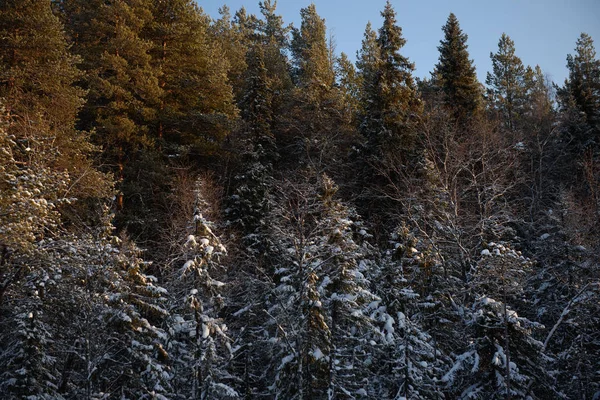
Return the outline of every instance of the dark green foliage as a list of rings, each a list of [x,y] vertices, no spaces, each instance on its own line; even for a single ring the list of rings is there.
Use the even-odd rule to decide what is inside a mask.
[[[356,69],[345,53],[341,53],[341,54],[337,61],[336,70],[336,74],[338,78],[338,85],[344,100],[344,105],[347,110],[347,112],[356,118],[359,105],[359,96],[361,84],[361,78]]]
[[[441,88],[444,94],[444,104],[451,109],[453,114],[456,119],[465,121],[474,116],[481,110],[483,97],[481,86],[477,78],[473,61],[469,59],[468,47],[466,43],[468,37],[461,29],[455,15],[451,13],[445,25],[442,29],[444,33],[444,38],[438,47],[440,53],[439,62],[436,66],[434,74],[437,83]]]
[[[298,85],[309,90],[329,89],[334,83],[334,67],[331,62],[330,53],[327,44],[325,22],[317,13],[315,5],[311,4],[306,8],[300,10],[302,21],[300,29],[293,29],[292,34],[291,50],[295,67],[294,76]]]
[[[449,15],[432,78],[414,82],[414,66],[402,52],[406,43],[390,1],[385,5],[381,29],[367,27],[355,68],[346,54],[335,55],[335,44],[314,4],[301,9],[298,29],[285,25],[272,0],[259,2],[260,16],[223,7],[213,20],[192,0],[5,0],[0,7],[0,398],[44,399],[412,399],[597,398],[599,393],[599,266],[600,164],[599,160],[600,68],[590,36],[583,34],[567,61],[569,77],[558,93],[555,110],[552,86],[540,68],[523,67],[510,38],[503,34],[488,77],[488,104],[484,104],[464,35],[454,14]],[[114,236],[111,181],[99,169],[119,174],[115,208],[120,238]]]
[[[290,26],[285,26],[282,17],[275,13],[277,2],[271,2],[271,0],[267,0],[259,3],[263,19],[258,22],[259,41],[263,44],[264,48],[265,67],[267,68],[271,89],[274,95],[273,104],[273,108],[276,113],[281,107],[285,99],[285,94],[291,90],[292,86],[292,82],[290,72],[291,68],[287,59],[286,52],[289,46],[289,38]]]
[[[281,125],[280,134],[276,136],[281,149],[282,159],[290,169],[309,165],[316,171],[326,171],[335,176],[340,173],[339,168],[353,139],[351,122],[352,117],[345,106],[345,98],[341,90],[335,86],[335,57],[326,37],[325,21],[317,13],[314,4],[301,10],[302,20],[301,28],[293,30],[291,46],[294,67],[293,74],[296,86],[290,93],[289,101],[279,122]]]
[[[406,42],[402,35],[402,30],[396,23],[396,15],[389,1],[381,14],[384,20],[383,25],[379,30],[375,43],[373,43],[373,33],[367,28],[358,64],[363,78],[363,106],[364,118],[360,129],[367,141],[367,153],[374,157],[369,162],[380,160],[386,155],[391,154],[398,155],[400,159],[406,159],[414,149],[415,141],[415,126],[418,122],[422,111],[422,107],[412,75],[415,66],[404,56],[399,52]]]
[[[241,162],[241,170],[236,177],[236,189],[231,201],[230,211],[228,216],[230,220],[239,225],[246,238],[245,242],[250,248],[259,253],[266,251],[265,243],[261,243],[260,233],[264,228],[264,219],[268,211],[269,194],[272,184],[273,164],[279,159],[274,137],[271,131],[272,121],[271,94],[267,72],[264,62],[264,54],[261,47],[255,46],[248,53],[245,91],[241,103],[243,125],[241,134],[242,145],[245,147]]]
[[[524,114],[527,101],[527,89],[526,70],[522,63],[521,59],[515,55],[515,50],[514,43],[509,36],[503,33],[498,44],[498,53],[490,53],[493,67],[493,73],[488,72],[486,82],[489,87],[488,92],[488,100],[493,107],[497,110],[508,131],[514,131],[520,126],[521,118]]]
[[[568,124],[567,131],[571,135],[570,145],[576,148],[580,151],[590,145],[598,148],[600,129],[600,60],[596,59],[596,54],[592,38],[588,34],[582,33],[575,48],[576,54],[567,56],[567,67],[569,71],[569,78],[565,81],[564,85],[558,92],[561,109],[568,115],[574,113],[573,118]]]

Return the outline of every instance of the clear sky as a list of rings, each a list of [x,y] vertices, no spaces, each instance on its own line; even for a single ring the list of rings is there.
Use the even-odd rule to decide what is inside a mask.
[[[490,52],[496,52],[498,41],[502,33],[506,32],[515,42],[516,53],[526,65],[538,65],[557,83],[561,84],[567,75],[566,55],[574,52],[575,43],[581,32],[589,33],[595,41],[597,51],[600,56],[600,0],[395,0],[391,0],[397,15],[397,19],[407,43],[402,51],[416,66],[415,76],[428,77],[438,59],[437,47],[443,35],[441,29],[451,11],[456,15],[464,32],[469,36],[468,42],[470,55],[475,62],[479,79],[484,83],[487,70],[491,71]],[[314,2],[320,16],[325,19],[328,30],[334,35],[338,53],[345,51],[353,60],[360,46],[366,24],[370,20],[375,30],[383,24],[380,14],[387,0],[279,0],[277,4],[278,13],[283,16],[285,22],[300,26],[300,9]],[[228,5],[232,13],[244,6],[249,13],[259,14],[258,0],[197,0],[204,11],[214,18],[219,18],[218,9],[224,4]]]

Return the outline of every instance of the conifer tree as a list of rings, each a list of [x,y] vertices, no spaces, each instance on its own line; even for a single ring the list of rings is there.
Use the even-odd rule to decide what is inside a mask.
[[[261,232],[264,227],[264,219],[268,210],[268,196],[272,182],[273,165],[279,156],[271,128],[272,121],[271,96],[267,71],[264,62],[264,54],[261,46],[256,45],[247,53],[247,64],[245,92],[240,105],[243,122],[242,128],[244,151],[241,169],[236,177],[237,185],[230,209],[229,217],[239,224],[246,238],[251,240],[246,241],[248,248],[259,253],[266,251],[260,237]]]
[[[168,349],[173,355],[173,370],[176,398],[197,399],[217,398],[222,399],[238,398],[237,392],[227,384],[229,376],[226,371],[225,366],[230,356],[231,348],[226,326],[220,316],[221,310],[226,306],[223,291],[225,284],[215,277],[225,272],[220,258],[226,256],[226,250],[219,239],[212,231],[213,223],[202,215],[208,207],[204,195],[205,185],[199,179],[196,184],[195,195],[194,214],[188,228],[188,235],[181,247],[181,251],[172,262],[174,269],[169,286],[173,297],[173,315],[169,322],[170,330],[170,339]]]
[[[574,140],[574,145],[581,149],[594,142],[597,146],[600,140],[600,61],[596,57],[596,53],[592,38],[583,32],[578,39],[575,50],[576,54],[567,56],[567,67],[569,71],[569,77],[565,81],[564,85],[558,92],[561,109],[567,115],[572,108],[580,115],[580,127],[573,123],[569,130]],[[589,131],[581,126],[589,127]]]
[[[77,58],[69,54],[61,23],[52,13],[50,1],[5,1],[0,8],[0,31],[2,43],[0,57],[2,68],[0,78],[2,90],[1,95],[8,110],[16,119],[20,118],[39,119],[54,127],[54,132],[61,144],[76,136],[73,127],[76,115],[83,102],[82,97],[83,91],[74,85],[75,81],[80,78],[81,74],[76,67]]]
[[[219,144],[228,133],[229,120],[235,117],[236,113],[232,90],[227,79],[228,63],[218,45],[209,32],[210,18],[203,13],[192,0],[169,0],[154,3],[152,8],[153,20],[144,32],[144,37],[151,42],[152,65],[161,71],[158,82],[162,92],[158,114],[158,139],[166,145],[165,152],[179,154],[189,152],[205,155],[214,153]]]
[[[523,398],[533,394],[544,398],[558,395],[550,384],[551,380],[544,367],[545,359],[541,353],[542,343],[534,338],[533,332],[545,327],[540,324],[518,314],[512,305],[517,305],[527,297],[524,285],[526,272],[532,267],[533,262],[511,248],[509,244],[490,242],[481,252],[481,257],[471,274],[469,283],[474,295],[474,301],[471,309],[465,317],[469,337],[467,351],[455,357],[454,364],[442,379],[442,382],[453,383],[461,396],[482,397],[499,396],[513,398]]]
[[[152,144],[156,133],[156,114],[162,92],[158,81],[159,71],[151,65],[149,51],[152,45],[141,37],[142,31],[152,19],[150,7],[151,2],[144,0],[119,0],[109,3],[94,1],[64,0],[63,4],[74,51],[82,57],[82,65],[86,73],[86,85],[88,89],[87,102],[81,117],[82,126],[87,129],[95,129],[95,141],[105,147],[104,155],[113,163],[120,179],[124,178],[124,167],[128,160],[134,156],[135,152]]]
[[[359,97],[360,101],[359,106],[359,118],[361,121],[361,131],[366,131],[377,128],[374,126],[366,126],[365,124],[376,122],[374,118],[367,118],[368,115],[375,112],[374,106],[369,99],[370,94],[372,96],[375,90],[377,65],[380,57],[379,52],[379,48],[377,44],[377,34],[372,28],[371,22],[368,22],[364,33],[361,48],[357,53],[357,60],[356,65],[360,80],[360,84]]]
[[[359,94],[361,83],[360,77],[356,69],[346,54],[342,52],[337,60],[336,71],[336,75],[338,79],[338,84],[343,96],[345,106],[350,113],[356,117],[358,110],[359,98]]]
[[[515,50],[514,43],[509,36],[503,33],[498,44],[498,51],[496,54],[490,53],[493,67],[493,73],[488,72],[486,80],[488,87],[488,98],[491,104],[498,110],[505,125],[511,131],[516,130],[521,122],[521,117],[523,116],[527,102],[527,87],[526,69],[522,63],[521,59],[515,55]]]
[[[446,23],[442,29],[444,33],[444,38],[438,47],[440,54],[439,61],[435,69],[436,82],[441,88],[444,93],[444,104],[451,109],[455,118],[465,120],[473,116],[481,109],[483,97],[472,60],[470,60],[466,42],[468,37],[460,28],[458,20],[455,15],[451,12]]]
[[[283,102],[285,102],[285,94],[290,91],[293,85],[291,79],[289,62],[286,54],[289,46],[289,40],[288,38],[291,27],[285,26],[282,17],[276,14],[277,1],[266,0],[258,3],[264,20],[258,22],[257,30],[260,36],[260,40],[264,48],[264,52],[265,66],[267,70],[271,89],[274,95],[273,102],[273,106],[274,112],[280,109]]]
[[[301,10],[302,23],[300,29],[295,29],[292,33],[291,49],[294,68],[293,73],[297,86],[292,93],[290,107],[282,124],[286,127],[289,133],[281,140],[282,147],[288,147],[292,154],[288,159],[296,164],[311,164],[317,171],[329,171],[339,166],[339,156],[345,154],[344,148],[348,146],[349,138],[351,134],[351,115],[344,112],[344,98],[339,89],[334,86],[335,82],[334,59],[331,48],[327,43],[325,21],[317,13],[314,4]]]
[[[227,61],[227,77],[234,91],[236,99],[240,98],[244,80],[244,73],[247,67],[245,60],[245,55],[250,44],[251,36],[248,36],[247,28],[237,23],[245,23],[243,19],[238,21],[237,16],[243,15],[236,13],[236,19],[233,19],[229,8],[225,5],[219,9],[220,18],[213,23],[209,29],[212,41],[218,45],[219,50]]]
[[[1,391],[18,397],[47,398],[93,397],[99,393],[118,390],[123,396],[140,397],[149,392],[165,393],[167,385],[166,371],[153,353],[160,348],[161,331],[153,323],[160,323],[166,312],[161,306],[163,290],[153,285],[154,279],[144,273],[145,264],[139,257],[139,249],[112,236],[107,210],[103,208],[99,223],[84,233],[72,234],[62,222],[58,212],[63,204],[75,201],[64,197],[72,178],[64,171],[54,171],[46,166],[41,148],[30,148],[27,153],[41,153],[23,163],[15,159],[24,149],[0,127],[0,142],[3,150],[0,156],[0,240],[2,246],[2,259],[0,263],[0,358]],[[59,150],[51,148],[45,150],[50,154]]]
[[[36,156],[47,167],[57,171],[68,170],[75,180],[70,195],[80,197],[100,197],[108,195],[109,187],[107,178],[96,171],[91,166],[90,155],[95,149],[89,144],[87,134],[75,129],[76,116],[83,104],[84,91],[74,84],[81,78],[81,72],[76,68],[77,58],[69,53],[62,25],[57,17],[52,14],[50,1],[4,1],[0,6],[0,96],[11,120],[9,131],[24,148],[30,148]]]
[[[299,86],[310,90],[327,89],[331,88],[334,83],[334,67],[330,62],[330,56],[326,38],[326,32],[325,21],[317,14],[315,5],[311,4],[306,8],[300,10],[302,21],[300,29],[293,29],[292,36],[291,49],[294,61],[295,69],[295,77]]]
[[[359,65],[364,78],[364,86],[363,105],[365,114],[361,130],[367,141],[367,152],[377,158],[386,153],[394,153],[401,158],[406,157],[405,152],[410,152],[415,143],[415,135],[414,128],[422,111],[422,107],[412,75],[415,66],[400,51],[407,41],[402,37],[402,30],[396,23],[396,14],[389,0],[381,14],[384,19],[383,25],[379,30],[376,42],[378,50],[372,51],[372,33],[367,30],[360,56]],[[374,65],[369,61],[375,61]]]
[[[291,190],[283,191],[272,216],[277,218],[272,225],[273,242],[279,253],[279,267],[275,272],[275,285],[271,292],[269,314],[274,325],[271,342],[275,344],[273,369],[278,398],[314,398],[319,399],[358,396],[366,396],[372,381],[376,379],[369,368],[357,370],[356,365],[369,365],[373,360],[373,345],[381,336],[370,315],[369,305],[377,298],[370,291],[365,259],[367,251],[355,238],[368,236],[351,211],[335,198],[337,188],[331,179],[324,175],[315,182],[287,183]]]
[[[367,259],[371,252],[365,241],[369,236],[354,211],[346,207],[337,197],[338,186],[325,174],[322,178],[319,198],[322,216],[327,222],[323,227],[323,233],[318,241],[322,274],[319,290],[322,291],[323,305],[327,310],[326,322],[330,329],[328,394],[330,398],[342,398],[353,395],[360,396],[368,395],[373,382],[377,378],[370,367],[374,361],[375,346],[372,344],[381,341],[381,334],[370,314],[372,304],[380,299],[371,292],[371,283],[368,278],[369,266]],[[355,367],[362,364],[362,368]]]

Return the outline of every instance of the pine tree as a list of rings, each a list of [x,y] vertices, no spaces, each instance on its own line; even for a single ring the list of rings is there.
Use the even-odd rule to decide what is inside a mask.
[[[527,102],[527,89],[526,68],[524,67],[520,58],[515,55],[515,50],[514,43],[509,36],[503,33],[498,44],[498,51],[496,54],[490,53],[493,67],[493,73],[488,72],[486,80],[488,87],[488,98],[491,104],[498,110],[505,125],[511,132],[520,127],[521,119],[524,113]]]
[[[294,73],[298,85],[308,90],[318,91],[330,89],[334,83],[334,66],[329,62],[330,58],[329,50],[327,45],[325,21],[317,14],[315,5],[311,4],[306,8],[300,10],[302,21],[300,29],[293,29],[292,36],[291,49],[294,61],[295,69]]]
[[[325,21],[317,13],[314,4],[301,10],[302,21],[301,28],[292,32],[291,50],[294,68],[293,73],[297,86],[292,92],[285,118],[281,121],[287,131],[287,135],[281,135],[280,147],[289,148],[290,154],[282,154],[282,158],[292,165],[310,164],[316,171],[331,171],[339,167],[341,156],[345,155],[351,133],[351,115],[345,112],[343,95],[335,85],[334,57],[333,50],[327,43]]]
[[[413,164],[418,157],[417,144],[417,127],[422,121],[423,106],[412,76],[414,66],[400,51],[406,42],[402,35],[402,30],[396,23],[396,15],[389,0],[381,14],[384,19],[383,25],[376,36],[368,24],[358,58],[357,65],[362,81],[359,109],[360,133],[363,139],[356,155],[358,173],[355,179],[360,198],[361,214],[381,217],[380,211],[391,209],[382,203],[380,194],[398,182],[399,175]]]
[[[76,67],[77,58],[69,54],[62,26],[57,18],[52,13],[50,1],[7,1],[2,3],[0,10],[0,32],[2,40],[0,58],[2,65],[0,80],[3,84],[0,94],[14,119],[35,119],[37,124],[44,122],[53,127],[53,133],[60,142],[61,147],[66,146],[66,142],[77,137],[73,128],[76,115],[83,102],[82,97],[83,91],[74,84],[81,74]],[[19,125],[13,124],[13,130]]]
[[[273,242],[278,251],[279,268],[275,272],[275,284],[271,291],[268,312],[273,324],[271,341],[274,345],[274,361],[272,366],[278,398],[346,398],[366,396],[375,377],[369,366],[374,360],[372,346],[381,336],[370,315],[369,305],[377,298],[370,292],[366,263],[367,247],[358,243],[368,235],[359,222],[354,220],[354,213],[335,198],[337,187],[327,175],[299,183],[288,182],[272,214],[275,219],[272,225]],[[365,365],[365,369],[356,369],[361,364]]]
[[[451,12],[445,25],[442,29],[444,33],[444,38],[438,47],[440,54],[439,61],[435,68],[436,83],[440,86],[444,94],[444,104],[451,109],[454,118],[465,121],[478,113],[481,109],[483,95],[477,78],[473,61],[469,59],[468,47],[466,43],[468,36],[461,30],[458,20],[455,15]]]
[[[372,282],[379,282],[373,292],[380,298],[373,307],[372,316],[377,320],[383,339],[381,345],[376,349],[374,366],[376,374],[381,377],[378,390],[384,398],[396,398],[402,396],[409,398],[435,398],[439,390],[436,386],[436,375],[439,377],[441,368],[445,366],[439,350],[435,349],[434,338],[422,327],[428,310],[436,306],[431,296],[421,296],[417,291],[423,287],[424,275],[430,274],[433,262],[432,258],[415,247],[420,247],[415,236],[409,231],[406,225],[402,225],[391,235],[390,248],[372,268],[370,275]]]
[[[209,17],[203,14],[194,2],[187,0],[171,0],[152,3],[152,22],[144,29],[143,36],[153,44],[150,50],[152,66],[161,71],[159,78],[159,85],[163,91],[158,116],[159,121],[158,134],[159,141],[166,145],[165,151],[170,153],[179,151],[176,146],[187,145],[202,141],[208,142],[223,137],[223,128],[219,128],[234,111],[231,89],[227,84],[225,70],[226,62],[212,43],[208,32],[210,21]],[[219,116],[223,120],[219,124]]]
[[[67,170],[75,179],[70,195],[82,198],[109,196],[108,178],[92,169],[90,155],[95,149],[88,143],[88,135],[75,129],[76,116],[83,103],[84,90],[74,85],[82,76],[76,65],[78,59],[69,53],[62,26],[58,18],[52,14],[50,1],[4,1],[0,6],[0,97],[11,118],[10,133],[25,148],[30,148],[36,156],[47,167],[57,171]],[[19,161],[24,161],[20,155],[15,155]],[[52,148],[57,151],[48,151]]]
[[[370,115],[375,112],[374,105],[370,100],[370,96],[375,92],[375,85],[377,81],[376,71],[380,59],[379,50],[377,43],[377,33],[373,30],[370,22],[368,22],[364,33],[361,48],[357,53],[357,60],[356,65],[360,80],[359,99],[359,117],[362,132],[370,131],[376,129],[375,118],[366,118]],[[366,124],[370,124],[368,127]]]
[[[441,380],[454,386],[453,391],[463,397],[523,398],[533,394],[543,398],[557,396],[551,384],[552,380],[544,368],[545,359],[541,353],[542,343],[534,338],[533,332],[545,327],[525,317],[520,316],[511,305],[517,305],[528,300],[524,287],[525,277],[532,267],[533,262],[511,248],[509,244],[490,242],[481,252],[481,257],[472,272],[469,283],[474,293],[474,301],[471,309],[465,316],[465,321],[470,330],[467,351],[457,356],[453,366]]]
[[[323,305],[327,310],[327,324],[330,329],[328,394],[329,398],[341,398],[368,395],[375,377],[370,367],[374,362],[374,343],[381,340],[381,334],[370,314],[373,301],[381,300],[371,292],[371,283],[367,278],[369,264],[367,259],[371,252],[365,241],[369,236],[354,211],[346,207],[337,197],[338,188],[330,178],[325,175],[321,179],[320,198],[322,218],[327,222],[323,227],[323,233],[317,243],[321,248],[322,277],[319,289],[322,293]],[[363,368],[355,368],[359,364]]]
[[[159,71],[151,65],[149,52],[152,45],[141,37],[142,31],[151,20],[150,2],[143,0],[120,0],[109,3],[93,1],[63,0],[63,8],[74,50],[82,59],[82,65],[86,73],[86,85],[88,89],[87,102],[81,116],[81,125],[87,129],[95,129],[95,141],[105,147],[104,154],[114,165],[120,179],[124,178],[124,167],[137,151],[152,144],[156,134],[156,115],[162,93],[158,80]]]
[[[237,19],[232,19],[230,9],[225,5],[219,9],[220,18],[213,23],[209,29],[212,41],[217,44],[218,50],[224,57],[227,62],[227,77],[234,91],[236,100],[240,98],[243,86],[244,78],[244,73],[247,67],[245,60],[245,55],[250,44],[251,37],[247,36],[247,30],[242,26],[237,23]]]
[[[360,76],[346,54],[342,52],[337,60],[336,73],[339,88],[343,95],[345,107],[349,113],[351,113],[355,118],[358,111],[359,103],[359,97],[361,82]]]
[[[263,19],[258,22],[257,30],[260,36],[259,39],[264,47],[264,52],[265,66],[267,69],[271,89],[274,95],[272,107],[275,113],[281,108],[286,99],[286,94],[290,91],[293,86],[290,71],[290,67],[287,55],[287,50],[289,47],[289,40],[288,38],[291,27],[285,26],[282,17],[276,14],[277,1],[266,0],[259,3]]]
[[[0,142],[4,148],[0,160],[0,242],[2,246],[2,259],[0,263],[0,327],[1,391],[19,397],[45,398],[82,397],[118,389],[124,396],[139,397],[150,392],[165,393],[167,385],[164,366],[155,357],[154,351],[160,347],[161,332],[153,323],[159,323],[167,313],[161,306],[162,289],[153,285],[154,279],[144,274],[145,266],[135,245],[116,245],[120,241],[109,233],[114,229],[108,222],[108,212],[104,209],[98,225],[81,234],[70,233],[62,222],[58,211],[63,204],[76,200],[62,197],[72,181],[66,172],[55,172],[33,157],[24,165],[13,158],[22,151],[21,146],[0,129]]]

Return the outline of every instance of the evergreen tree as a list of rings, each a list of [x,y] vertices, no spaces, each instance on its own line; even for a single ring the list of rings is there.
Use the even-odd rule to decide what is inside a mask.
[[[223,139],[227,132],[228,119],[235,117],[235,110],[231,88],[227,81],[227,61],[209,33],[210,20],[192,0],[169,0],[153,3],[152,12],[153,18],[151,24],[144,30],[144,37],[152,42],[150,53],[154,67],[160,70],[159,85],[163,91],[158,116],[159,121],[158,136],[162,143],[166,144],[165,150],[170,153],[182,153],[191,147],[193,152],[209,154],[215,151],[215,145]]]
[[[59,212],[61,205],[75,200],[62,197],[72,181],[66,172],[55,172],[33,157],[27,164],[18,163],[13,156],[21,152],[20,145],[9,137],[2,127],[0,136],[3,151],[0,157],[0,242],[3,248],[0,266],[0,360],[1,391],[18,397],[49,398],[91,397],[103,392],[118,391],[124,396],[141,397],[151,392],[164,393],[168,387],[165,366],[158,361],[154,353],[160,346],[162,331],[155,326],[167,313],[161,306],[163,290],[153,284],[154,280],[143,272],[145,265],[139,257],[139,250],[129,244],[119,245],[120,240],[110,234],[113,228],[108,222],[108,213],[104,209],[97,225],[85,233],[72,234],[61,221]]]
[[[271,95],[262,47],[255,46],[247,53],[247,63],[246,82],[244,96],[240,105],[242,112],[243,126],[242,130],[244,150],[240,171],[236,178],[236,188],[229,211],[229,218],[239,225],[246,239],[245,243],[252,252],[263,253],[266,249],[260,237],[264,227],[264,219],[268,211],[268,196],[272,183],[273,165],[278,157],[277,149],[271,129],[272,120]]]
[[[314,4],[301,10],[302,21],[301,28],[293,31],[291,45],[294,67],[294,76],[297,86],[291,94],[291,100],[285,118],[282,122],[287,132],[278,143],[284,148],[289,148],[290,155],[282,154],[282,158],[294,165],[310,164],[316,171],[327,171],[335,174],[334,170],[339,168],[340,158],[344,156],[350,141],[352,116],[345,111],[343,94],[335,86],[335,74],[332,50],[327,43],[325,22],[317,13]]]
[[[156,133],[156,114],[162,93],[158,80],[159,71],[151,65],[149,52],[152,45],[141,37],[142,31],[152,19],[150,7],[151,2],[144,0],[120,0],[109,3],[94,1],[64,0],[63,4],[74,51],[82,57],[82,65],[87,74],[86,83],[88,90],[87,102],[81,117],[82,126],[87,129],[95,129],[95,141],[105,147],[104,155],[113,163],[120,179],[124,178],[124,167],[137,151],[152,144]]]
[[[244,81],[244,73],[247,67],[245,60],[245,55],[250,44],[251,36],[248,36],[248,29],[239,23],[245,23],[244,19],[237,21],[237,17],[243,15],[240,13],[236,13],[236,19],[233,20],[229,9],[226,5],[219,9],[220,18],[213,23],[210,28],[211,38],[214,43],[217,44],[218,50],[224,57],[227,62],[227,77],[234,91],[236,99],[240,99]]]
[[[498,243],[490,242],[481,252],[481,257],[472,272],[469,283],[474,293],[474,301],[471,309],[465,316],[465,322],[469,328],[470,342],[466,352],[457,356],[452,367],[441,380],[455,387],[451,390],[463,398],[524,398],[534,395],[544,398],[558,396],[551,384],[552,380],[544,367],[544,363],[548,360],[541,355],[542,343],[535,339],[533,332],[545,327],[525,317],[520,316],[511,305],[518,305],[527,302],[528,295],[525,291],[524,278],[534,263],[514,250],[506,243]]]
[[[438,47],[440,54],[439,61],[435,69],[436,82],[441,88],[444,94],[444,104],[451,109],[454,117],[465,122],[470,118],[474,116],[481,110],[483,97],[472,60],[470,60],[466,42],[468,37],[460,28],[458,20],[455,15],[451,12],[445,25],[442,29],[444,33],[444,38]]]
[[[346,54],[342,52],[337,60],[336,73],[339,89],[341,90],[344,100],[345,107],[349,113],[351,113],[356,119],[359,103],[359,94],[361,83],[360,77],[356,69]]]
[[[83,103],[84,91],[74,85],[82,73],[76,68],[77,58],[70,54],[60,21],[52,13],[50,1],[4,1],[0,6],[0,97],[11,118],[10,133],[25,148],[30,148],[45,166],[57,171],[67,170],[74,178],[71,196],[82,197],[102,197],[108,195],[109,187],[108,179],[91,167],[90,155],[95,149],[89,144],[87,134],[75,129],[76,116]],[[19,155],[15,154],[18,160],[24,161]],[[57,150],[53,153],[50,148]]]
[[[406,41],[402,36],[402,30],[396,23],[396,15],[389,0],[381,14],[384,19],[383,25],[379,30],[376,42],[378,51],[372,51],[372,34],[367,30],[360,56],[359,65],[364,78],[364,94],[363,105],[365,114],[362,125],[361,130],[367,141],[367,151],[376,159],[385,154],[394,154],[404,160],[409,154],[397,154],[411,152],[415,143],[415,126],[422,111],[422,107],[412,75],[415,66],[404,56],[400,54],[400,49],[405,45]]]
[[[205,199],[203,181],[196,182],[194,213],[188,230],[190,233],[181,247],[181,252],[172,262],[176,269],[171,277],[170,290],[173,297],[173,315],[169,322],[170,330],[170,339],[167,349],[173,356],[173,377],[176,398],[187,399],[205,399],[216,398],[223,399],[238,398],[237,392],[227,384],[229,376],[224,366],[230,358],[231,348],[226,326],[220,316],[221,310],[226,306],[223,291],[225,284],[214,277],[224,273],[220,258],[226,256],[226,250],[219,239],[212,231],[213,224],[204,217],[203,213],[208,206]]]
[[[271,89],[274,95],[272,106],[275,113],[280,109],[282,105],[286,100],[285,94],[290,91],[293,86],[290,73],[290,67],[287,55],[287,50],[289,47],[289,40],[288,38],[291,27],[285,26],[282,17],[276,14],[277,1],[266,0],[258,3],[264,20],[258,22],[257,28],[264,51],[265,66],[267,70]]]
[[[300,11],[302,20],[300,29],[293,29],[292,35],[291,49],[294,61],[295,69],[295,77],[299,86],[309,90],[317,91],[330,89],[334,83],[334,67],[330,62],[330,53],[327,45],[325,21],[317,14],[315,5],[312,4]]]
[[[362,88],[360,98],[360,130],[363,144],[359,147],[356,183],[359,191],[361,212],[369,218],[374,215],[381,217],[381,210],[392,211],[389,207],[383,205],[381,194],[397,184],[399,176],[414,163],[418,155],[417,148],[417,127],[422,121],[423,106],[418,94],[417,88],[412,76],[414,65],[399,52],[406,42],[402,35],[402,30],[396,23],[396,15],[389,0],[381,14],[384,21],[377,35],[367,26],[361,50],[358,54],[357,64],[362,80]]]
[[[526,69],[523,65],[521,59],[515,55],[515,50],[514,43],[509,36],[503,33],[498,44],[498,51],[496,54],[490,53],[493,67],[493,73],[488,72],[486,80],[488,87],[488,99],[500,114],[505,126],[511,131],[515,131],[520,125],[527,103],[527,93],[528,89],[526,75]]]
[[[580,149],[584,148],[591,144],[599,145],[600,135],[600,60],[596,59],[596,54],[592,38],[588,34],[582,33],[576,44],[576,55],[567,55],[567,67],[569,71],[569,77],[565,81],[564,85],[558,92],[561,109],[565,114],[569,114],[570,110],[574,109],[578,115],[579,125],[574,121],[568,129],[573,139],[573,145]]]
[[[377,299],[370,291],[366,264],[367,247],[359,244],[357,237],[369,236],[358,221],[353,220],[354,214],[335,198],[337,188],[326,175],[314,183],[291,184],[293,189],[283,193],[280,205],[273,210],[277,220],[272,226],[274,236],[273,242],[280,251],[280,264],[275,276],[277,284],[272,290],[269,313],[276,326],[273,336],[275,363],[272,367],[275,373],[277,396],[284,398],[347,398],[367,396],[372,382],[376,378],[368,367],[373,361],[373,345],[381,336],[370,315],[369,305]],[[357,369],[357,365],[365,365],[363,369]]]
[[[369,96],[372,96],[375,90],[377,66],[380,60],[379,49],[377,42],[377,33],[373,30],[370,22],[368,22],[364,33],[361,48],[357,53],[357,60],[356,65],[360,80],[359,97],[359,119],[361,122],[361,131],[375,129],[375,126],[366,126],[365,123],[374,123],[374,119],[366,119],[370,112],[374,112]]]
[[[383,339],[382,343],[375,355],[375,370],[377,375],[381,377],[378,390],[383,398],[396,398],[402,396],[409,398],[437,398],[436,377],[441,375],[441,370],[444,365],[441,352],[435,348],[434,338],[422,327],[428,310],[436,306],[431,296],[422,296],[416,291],[424,287],[424,275],[431,275],[433,260],[426,253],[416,249],[420,244],[404,224],[392,234],[390,242],[391,248],[384,253],[380,260],[372,266],[371,277],[372,282],[379,282],[374,291],[379,298],[372,310],[373,316],[378,322]]]

